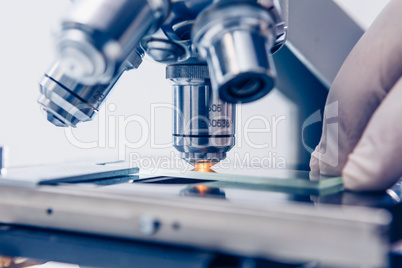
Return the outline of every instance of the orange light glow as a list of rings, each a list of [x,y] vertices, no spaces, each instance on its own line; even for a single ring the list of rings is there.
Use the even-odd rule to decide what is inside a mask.
[[[194,164],[195,168],[194,167],[193,171],[202,172],[208,172],[212,173],[216,172],[212,169],[210,168],[216,163],[201,162]]]
[[[199,194],[203,195],[207,193],[208,193],[208,191],[210,188],[206,186],[202,185],[199,185],[195,186],[196,188],[199,192]]]

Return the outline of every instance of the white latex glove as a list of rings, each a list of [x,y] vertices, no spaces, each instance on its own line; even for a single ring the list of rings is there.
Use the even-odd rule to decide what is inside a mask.
[[[329,92],[324,119],[323,135],[319,144],[313,153],[310,163],[311,170],[326,175],[342,175],[344,184],[347,189],[360,191],[383,190],[393,185],[402,175],[402,30],[402,0],[392,0],[385,8],[359,41],[347,58],[336,77]],[[334,127],[334,118],[330,118],[338,114],[338,128]]]

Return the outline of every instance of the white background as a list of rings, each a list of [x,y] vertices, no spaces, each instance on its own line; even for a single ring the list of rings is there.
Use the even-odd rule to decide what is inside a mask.
[[[51,33],[55,29],[62,14],[71,5],[69,0],[15,0],[0,2],[0,144],[9,146],[10,150],[9,164],[13,166],[68,161],[75,161],[83,159],[116,159],[119,151],[106,141],[106,148],[81,149],[75,146],[66,138],[64,129],[55,127],[46,121],[36,101],[39,94],[38,81],[54,59],[54,42]],[[124,75],[107,102],[115,104],[118,108],[113,112],[107,111],[107,116],[117,117],[136,114],[150,121],[150,104],[155,103],[171,103],[171,90],[169,82],[165,80],[164,66],[146,60],[139,70],[130,72]],[[270,120],[272,116],[278,116],[290,113],[294,107],[276,91],[256,103],[243,106],[243,124],[252,115],[262,115]],[[336,0],[362,27],[367,28],[378,13],[388,1],[382,0]],[[270,137],[267,133],[257,134],[250,136],[256,143],[269,143],[271,147],[264,149],[254,149],[244,143],[231,151],[231,155],[236,152],[243,154],[248,152],[256,156],[264,156],[269,151],[274,151],[292,161],[292,149],[289,145],[292,138],[291,133],[282,132],[277,139],[278,147],[273,149]],[[168,143],[171,139],[171,112],[167,109],[156,112],[156,143]],[[104,131],[99,132],[99,116],[93,122],[80,124],[72,133],[82,141],[97,142]],[[149,156],[169,155],[173,148],[161,149],[152,148],[149,138],[147,143],[139,149],[130,150]],[[131,141],[139,140],[142,132],[139,123],[132,122],[125,127],[126,135]],[[287,124],[291,124],[291,117],[280,124],[281,129],[285,129]],[[254,121],[250,127],[264,127],[261,121]],[[106,113],[105,104],[100,112]],[[236,134],[241,138],[241,133]]]

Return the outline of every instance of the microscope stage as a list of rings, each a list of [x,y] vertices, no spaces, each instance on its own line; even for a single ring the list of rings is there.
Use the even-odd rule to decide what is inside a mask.
[[[0,210],[0,223],[60,230],[111,237],[181,246],[232,254],[290,261],[307,261],[316,260],[331,264],[367,264],[380,266],[387,262],[390,240],[395,241],[401,239],[400,220],[401,210],[398,199],[401,195],[398,184],[391,192],[373,195],[356,194],[343,191],[341,178],[310,178],[309,173],[305,171],[273,170],[250,168],[221,170],[217,168],[212,172],[206,172],[131,168],[118,163],[95,164],[82,163],[9,169],[7,175],[0,177]]]

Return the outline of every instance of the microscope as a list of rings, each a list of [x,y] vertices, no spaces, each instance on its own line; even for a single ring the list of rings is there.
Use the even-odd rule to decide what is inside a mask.
[[[195,166],[201,165],[209,167],[225,159],[227,153],[235,144],[235,109],[236,103],[252,102],[261,98],[270,92],[275,85],[276,73],[272,55],[281,48],[286,39],[287,25],[282,12],[286,11],[287,1],[267,0],[242,0],[238,1],[222,0],[215,1],[209,0],[82,0],[74,2],[71,9],[63,19],[57,35],[57,59],[41,80],[39,104],[46,113],[48,121],[59,127],[75,127],[78,123],[92,120],[118,80],[125,71],[140,68],[144,55],[166,66],[166,78],[172,82],[174,111],[173,116],[173,145],[179,152],[182,159]]]
[[[129,166],[120,162],[86,162],[2,168],[2,147],[0,153],[0,255],[29,257],[35,260],[51,260],[93,267],[272,267],[402,267],[391,258],[400,256],[402,237],[402,187],[400,183],[383,193],[363,194],[344,191],[341,177],[320,176],[314,177],[306,171],[310,154],[307,149],[317,143],[321,134],[320,111],[324,106],[328,90],[342,63],[364,31],[332,1],[298,0],[288,1],[262,0],[76,0],[62,21],[56,40],[58,57],[40,81],[41,96],[38,101],[51,123],[61,127],[76,127],[78,123],[92,120],[123,73],[140,67],[145,56],[166,66],[166,78],[171,81],[173,89],[173,144],[184,160],[196,167],[192,170],[151,169]],[[235,144],[235,104],[257,101],[270,92],[274,87],[295,104],[297,111],[294,115],[295,126],[285,130],[297,141],[289,144],[296,153],[299,164],[295,170],[234,166],[229,169],[209,168],[223,159]]]

